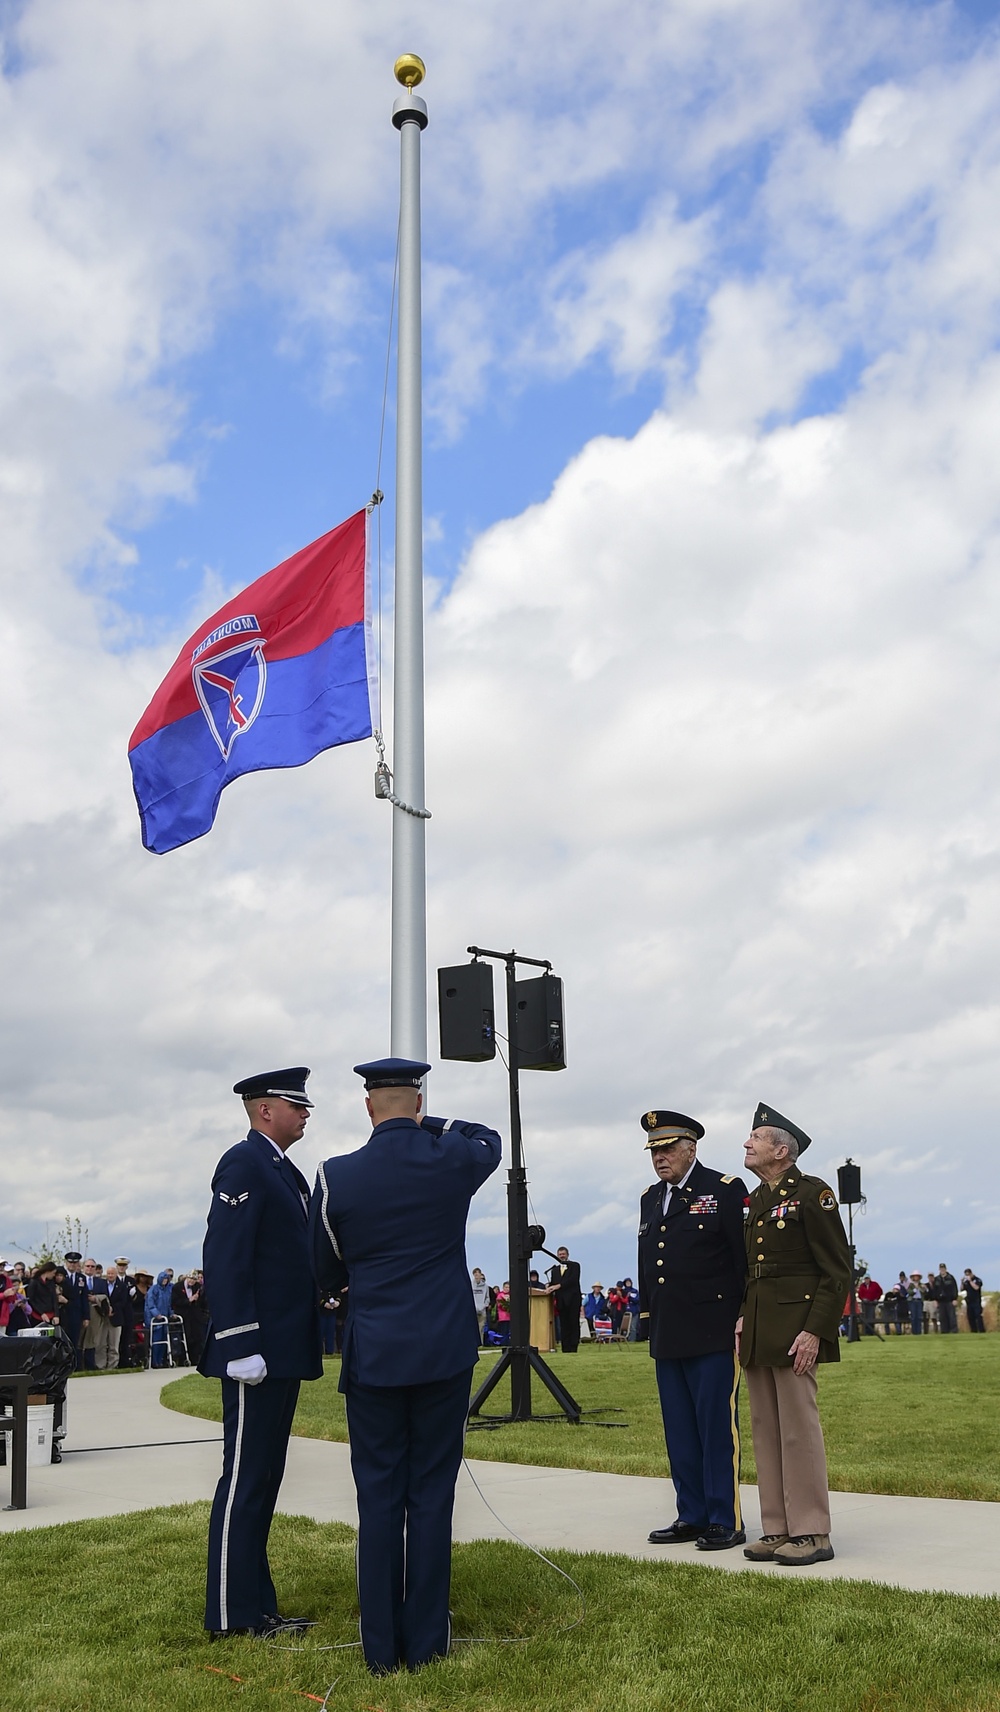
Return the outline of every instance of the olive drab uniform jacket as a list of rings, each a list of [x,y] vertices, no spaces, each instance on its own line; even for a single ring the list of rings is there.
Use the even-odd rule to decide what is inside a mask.
[[[850,1250],[834,1192],[821,1179],[803,1175],[796,1166],[791,1166],[776,1185],[761,1184],[750,1197],[745,1229],[748,1275],[744,1297],[740,1357],[741,1366],[791,1367],[793,1359],[788,1352],[795,1337],[803,1330],[820,1337],[819,1362],[839,1361],[839,1327],[851,1278]]]

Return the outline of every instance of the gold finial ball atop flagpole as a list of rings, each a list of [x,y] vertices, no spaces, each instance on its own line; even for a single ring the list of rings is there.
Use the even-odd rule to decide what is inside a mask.
[[[422,82],[426,74],[426,68],[424,63],[418,55],[411,53],[407,53],[400,56],[396,61],[394,67],[394,74],[398,82],[410,91]]]

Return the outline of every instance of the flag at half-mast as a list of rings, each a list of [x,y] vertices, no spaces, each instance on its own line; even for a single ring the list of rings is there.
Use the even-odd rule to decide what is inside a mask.
[[[129,756],[145,848],[161,854],[206,834],[213,826],[222,790],[234,779],[251,771],[300,766],[324,750],[372,735],[372,653],[367,571],[367,514],[362,510],[252,583],[200,626],[186,644],[130,737]]]

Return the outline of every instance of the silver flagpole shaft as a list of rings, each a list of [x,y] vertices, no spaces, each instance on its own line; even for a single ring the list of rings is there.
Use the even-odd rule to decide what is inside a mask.
[[[395,101],[391,120],[400,132],[400,198],[396,488],[393,745],[394,793],[402,803],[421,810],[425,805],[422,523],[422,401],[420,164],[421,133],[427,122],[427,106],[412,90],[423,77],[424,66],[415,55],[403,55],[394,70],[407,92]],[[390,1008],[390,1051],[393,1056],[427,1059],[425,820],[392,806]]]

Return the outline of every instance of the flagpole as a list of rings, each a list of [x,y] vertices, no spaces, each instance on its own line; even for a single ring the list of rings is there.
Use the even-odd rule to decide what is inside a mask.
[[[400,134],[399,298],[398,303],[393,741],[394,801],[392,811],[390,1001],[390,1051],[393,1056],[427,1060],[425,821],[424,812],[424,667],[423,650],[420,140],[428,121],[426,102],[413,92],[426,69],[416,55],[406,54],[395,63],[395,75],[406,91],[393,103],[392,122]]]

